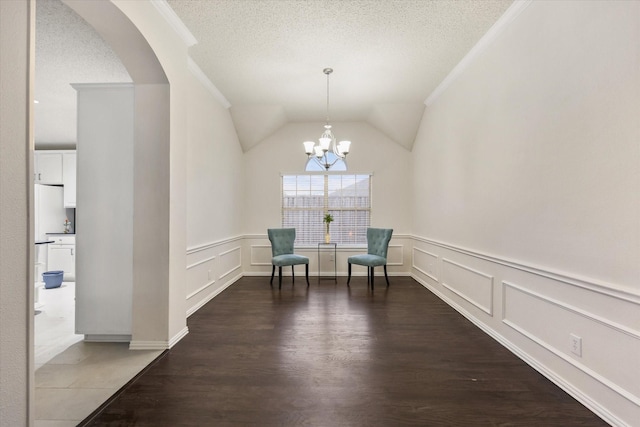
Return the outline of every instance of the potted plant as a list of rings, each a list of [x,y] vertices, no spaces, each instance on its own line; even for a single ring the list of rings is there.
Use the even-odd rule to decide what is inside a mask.
[[[323,221],[326,225],[325,243],[330,243],[331,238],[330,237],[330,223],[334,221],[333,217],[330,213],[326,213],[323,218]]]

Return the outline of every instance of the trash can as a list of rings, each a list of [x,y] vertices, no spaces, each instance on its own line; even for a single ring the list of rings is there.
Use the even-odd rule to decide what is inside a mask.
[[[45,285],[45,289],[57,288],[61,286],[63,280],[63,276],[64,272],[61,270],[55,270],[53,271],[47,271],[42,274]]]

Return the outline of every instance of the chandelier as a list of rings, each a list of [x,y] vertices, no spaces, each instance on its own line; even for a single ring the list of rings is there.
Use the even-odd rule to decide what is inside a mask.
[[[350,148],[351,141],[341,141],[336,144],[336,139],[331,130],[332,127],[329,123],[329,75],[334,71],[330,68],[325,68],[323,72],[327,77],[327,108],[325,129],[319,139],[317,144],[313,141],[304,141],[305,151],[309,159],[313,159],[319,165],[328,171],[335,163],[346,158]],[[336,156],[331,156],[327,153],[332,153]]]

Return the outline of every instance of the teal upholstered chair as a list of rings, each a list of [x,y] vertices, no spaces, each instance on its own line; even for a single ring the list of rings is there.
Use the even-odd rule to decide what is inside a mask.
[[[292,266],[292,280],[295,281],[294,268],[295,265],[305,265],[305,271],[307,286],[309,286],[309,257],[294,254],[294,244],[296,232],[294,228],[281,228],[279,229],[268,229],[268,237],[271,243],[272,249],[272,272],[270,284],[272,285],[276,266],[278,267],[279,277],[279,289],[281,289],[282,281],[282,266]]]
[[[384,266],[384,272],[387,285],[389,287],[389,281],[387,273],[387,255],[388,247],[393,231],[392,229],[367,228],[367,241],[368,249],[367,254],[352,255],[348,259],[348,278],[347,285],[349,286],[352,264],[367,266],[368,286],[370,281],[371,289],[374,289],[374,267],[379,266]]]

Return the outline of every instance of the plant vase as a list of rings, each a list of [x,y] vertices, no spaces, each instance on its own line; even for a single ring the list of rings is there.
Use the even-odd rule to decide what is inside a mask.
[[[331,242],[331,238],[329,228],[330,230],[330,224],[334,219],[332,215],[328,213],[326,213],[323,218],[323,222],[324,222],[326,226],[325,241],[327,244]]]

